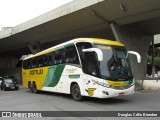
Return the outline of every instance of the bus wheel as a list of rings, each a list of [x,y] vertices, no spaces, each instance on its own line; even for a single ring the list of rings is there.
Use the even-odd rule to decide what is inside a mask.
[[[31,93],[33,93],[33,89],[30,81],[28,84],[28,88]]]
[[[36,83],[33,83],[32,87],[33,91],[33,92],[37,94],[39,91],[37,90]]]
[[[78,84],[74,84],[71,88],[71,92],[73,99],[77,101],[81,101],[83,98],[83,96],[81,96],[81,92],[79,87]]]

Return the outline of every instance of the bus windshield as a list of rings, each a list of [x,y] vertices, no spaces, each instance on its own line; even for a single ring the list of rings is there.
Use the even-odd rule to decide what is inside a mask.
[[[122,80],[120,79],[125,80],[134,78],[133,77],[130,61],[127,51],[124,47],[118,46],[99,45],[95,45],[95,47],[100,49],[102,51],[103,55],[103,61],[100,61],[99,66],[100,75],[103,79],[118,80]]]

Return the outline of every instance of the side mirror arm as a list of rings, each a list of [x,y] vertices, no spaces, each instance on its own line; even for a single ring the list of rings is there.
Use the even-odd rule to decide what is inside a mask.
[[[128,53],[136,55],[137,59],[137,62],[140,63],[141,63],[141,57],[139,53],[135,51],[128,51]]]
[[[96,53],[98,57],[98,61],[103,61],[103,54],[101,50],[97,48],[87,48],[89,49],[84,49],[81,51],[86,52],[96,52]]]

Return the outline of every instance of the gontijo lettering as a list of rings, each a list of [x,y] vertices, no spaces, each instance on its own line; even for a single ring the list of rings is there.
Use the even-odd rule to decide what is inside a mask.
[[[43,69],[38,69],[40,70],[31,70],[29,71],[29,75],[36,75],[43,74]]]

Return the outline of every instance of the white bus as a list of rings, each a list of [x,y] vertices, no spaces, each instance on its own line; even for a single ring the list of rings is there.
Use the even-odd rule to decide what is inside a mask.
[[[61,44],[25,58],[23,60],[22,74],[23,84],[24,87],[29,89],[31,92],[36,93],[39,91],[45,91],[56,92],[60,93],[71,94],[74,100],[80,101],[85,96],[100,98],[106,98],[124,95],[130,95],[134,93],[135,84],[132,72],[132,69],[128,53],[124,45],[116,41],[107,40],[103,39],[95,38],[78,38]],[[134,53],[133,51],[129,53]]]

